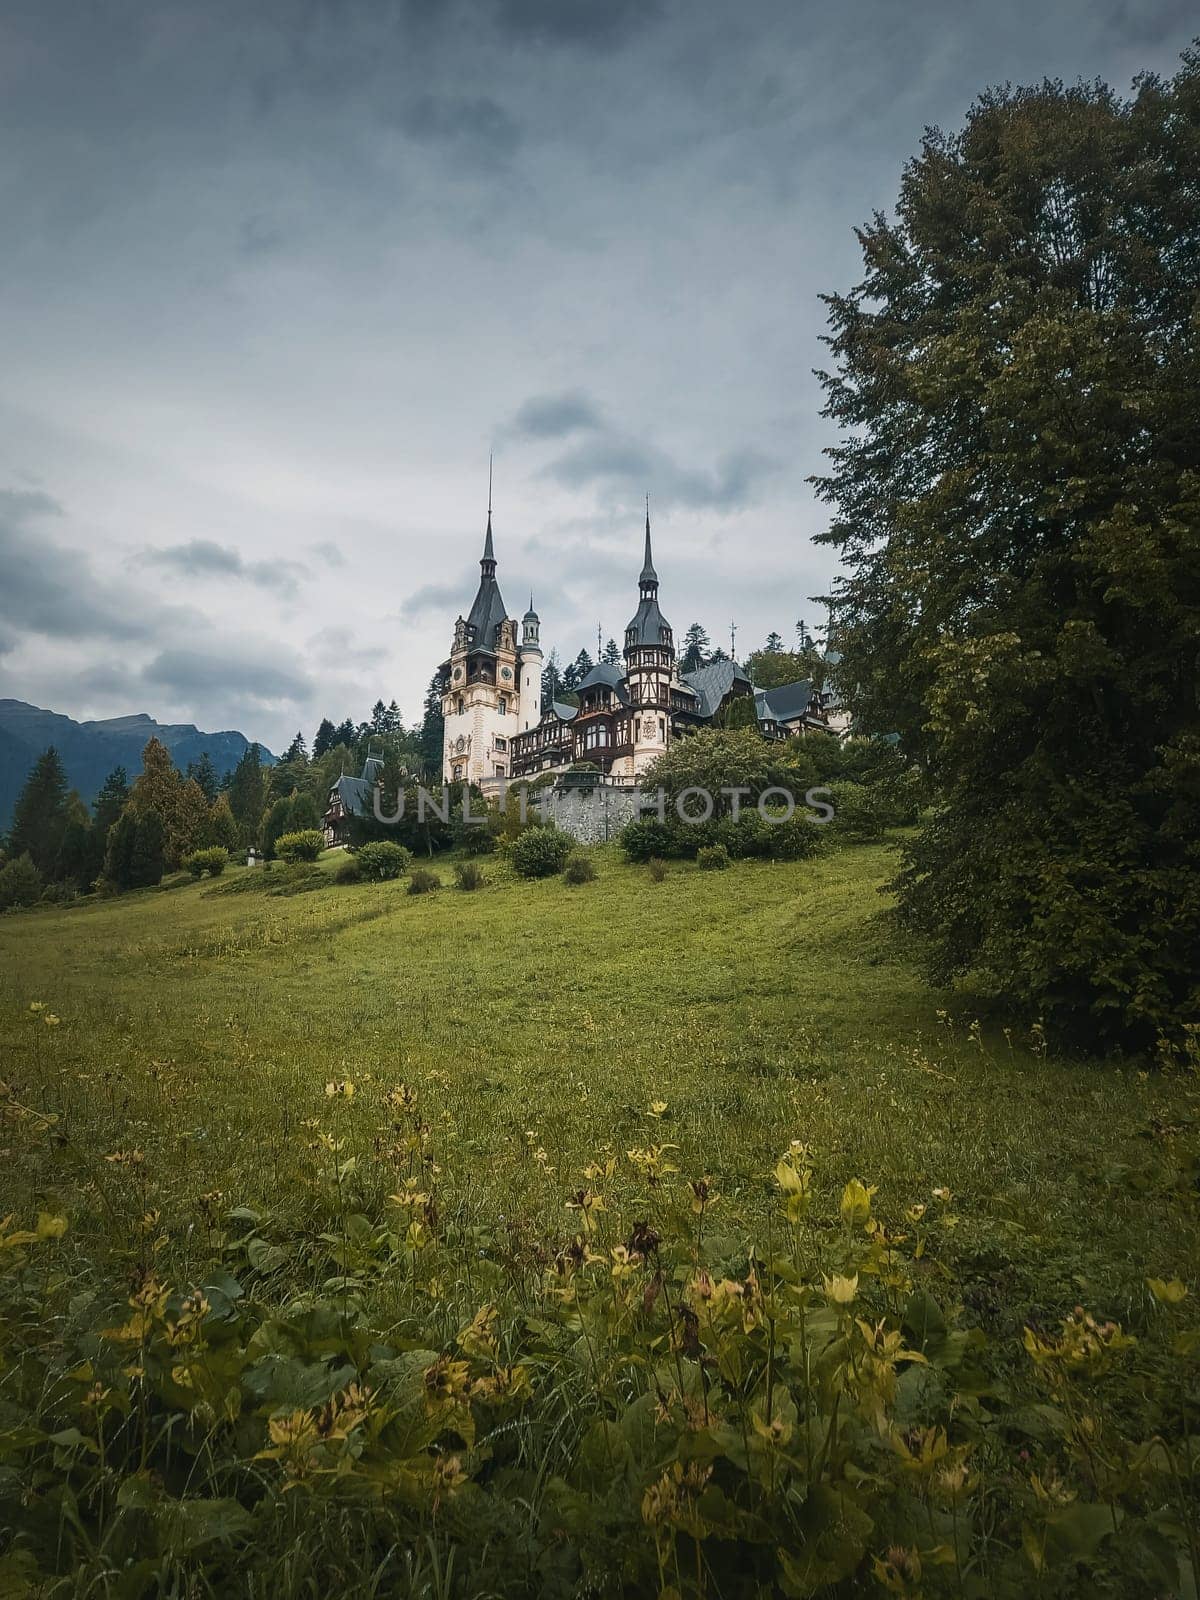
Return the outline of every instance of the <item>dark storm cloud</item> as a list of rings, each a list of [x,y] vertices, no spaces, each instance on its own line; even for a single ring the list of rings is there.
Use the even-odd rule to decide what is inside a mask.
[[[182,544],[143,552],[141,559],[146,564],[163,567],[181,576],[242,580],[270,589],[282,597],[292,598],[299,592],[299,581],[311,575],[304,563],[288,560],[246,562],[234,548],[209,540],[195,539]]]
[[[603,424],[596,404],[581,390],[562,393],[534,396],[523,403],[512,420],[501,432],[515,438],[538,439],[553,439],[565,437],[575,432],[601,428]]]
[[[159,691],[166,688],[185,700],[192,698],[203,699],[215,693],[236,695],[244,701],[266,705],[306,701],[315,687],[300,665],[288,659],[288,652],[271,649],[249,649],[234,642],[221,640],[202,647],[173,647],[163,650],[145,665],[141,675],[144,685]]]
[[[117,584],[107,583],[96,576],[86,555],[58,544],[48,535],[46,524],[65,520],[64,508],[43,491],[0,490],[0,618],[16,635],[33,633],[60,640],[140,640],[154,637],[163,621],[192,622],[195,615],[176,608],[167,616]]]

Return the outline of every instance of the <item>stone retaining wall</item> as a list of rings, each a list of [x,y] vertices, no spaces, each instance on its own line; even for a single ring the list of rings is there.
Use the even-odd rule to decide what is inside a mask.
[[[639,791],[633,788],[599,785],[591,789],[569,788],[562,791],[550,790],[536,803],[544,821],[552,817],[558,827],[569,834],[580,844],[593,845],[615,840],[624,826],[638,815]]]

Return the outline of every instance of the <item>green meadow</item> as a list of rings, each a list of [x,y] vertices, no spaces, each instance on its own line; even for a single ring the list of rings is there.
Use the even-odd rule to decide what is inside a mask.
[[[660,880],[602,850],[592,884],[517,880],[500,857],[484,860],[485,887],[421,894],[396,883],[337,884],[338,851],[311,867],[255,869],[0,919],[0,1032],[6,1113],[0,1199],[5,1371],[0,1375],[0,1521],[12,1520],[0,1594],[75,1594],[796,1594],[1187,1594],[1195,1557],[1195,1336],[1197,1089],[1195,1062],[1056,1060],[1035,1025],[926,988],[888,913],[892,844],[708,873],[679,862]]]

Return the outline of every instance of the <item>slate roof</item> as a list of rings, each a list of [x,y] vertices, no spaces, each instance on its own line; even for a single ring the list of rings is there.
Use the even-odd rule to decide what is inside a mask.
[[[740,682],[748,688],[752,687],[750,678],[739,664],[731,660],[722,660],[681,675],[682,682],[692,688],[698,699],[697,713],[707,719],[715,714],[725,696],[729,693],[735,684]]]
[[[365,778],[343,775],[337,781],[333,787],[331,798],[335,795],[340,799],[342,808],[347,815],[356,816],[367,816],[371,809],[373,784]]]
[[[759,720],[787,722],[794,720],[804,715],[813,703],[812,685],[810,680],[802,680],[767,690],[755,690]]]
[[[571,722],[577,714],[578,707],[565,702],[554,700],[551,704],[551,709],[563,722]]]
[[[578,693],[587,688],[600,685],[614,689],[623,700],[624,697],[623,685],[624,673],[622,668],[616,665],[605,663],[600,663],[592,667],[585,677],[575,688]]]
[[[496,648],[496,630],[508,617],[495,575],[496,566],[490,514],[489,514],[482,560],[480,585],[467,618],[471,647],[491,651]]]

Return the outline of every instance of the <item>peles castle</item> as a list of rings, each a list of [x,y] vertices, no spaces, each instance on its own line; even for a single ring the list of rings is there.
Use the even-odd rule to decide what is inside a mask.
[[[730,724],[732,714],[741,725],[756,723],[764,738],[779,739],[815,731],[844,732],[846,720],[827,694],[821,694],[806,680],[767,690],[757,688],[737,662],[725,658],[688,673],[679,672],[672,628],[660,610],[648,511],[636,610],[625,629],[622,665],[597,664],[577,686],[578,706],[558,701],[542,704],[543,655],[539,641],[540,619],[531,606],[519,623],[509,616],[499,588],[491,519],[489,510],[478,589],[467,616],[457,618],[450,657],[440,668],[444,720],[443,779],[477,784],[486,794],[508,781],[561,773],[580,763],[599,770],[609,784],[632,787],[648,766],[678,737],[698,727]]]

